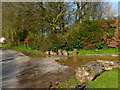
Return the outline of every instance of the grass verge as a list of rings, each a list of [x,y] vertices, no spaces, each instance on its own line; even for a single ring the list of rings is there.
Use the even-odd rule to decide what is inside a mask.
[[[29,47],[26,48],[25,46],[14,46],[6,45],[2,45],[2,48],[6,48],[16,50],[20,50],[27,51],[35,53],[43,54],[44,53],[39,50],[34,50]]]
[[[110,48],[106,49],[102,49],[88,50],[84,50],[82,49],[78,50],[78,55],[82,55],[91,54],[118,54],[118,53],[120,50],[120,49],[116,48]],[[68,52],[71,56],[73,53],[73,51],[68,51]]]
[[[91,54],[118,54],[118,53],[120,50],[119,48],[109,48],[107,49],[102,49],[88,50],[84,50],[82,49],[78,50],[78,55],[82,55]],[[24,46],[11,46],[7,44],[3,44],[2,46],[3,48],[7,48],[17,50],[21,50],[34,52],[42,54],[44,53],[39,50],[34,50],[29,47],[27,48]],[[69,55],[73,55],[73,51],[68,51]]]
[[[119,85],[119,76],[118,78],[120,70],[120,69],[113,69],[110,71],[106,71],[103,73],[93,81],[89,81],[87,87],[88,88],[120,88]]]
[[[109,48],[107,49],[102,49],[88,50],[84,50],[82,49],[78,50],[78,55],[82,55],[91,54],[118,54],[120,50],[120,49],[116,48]],[[3,48],[7,48],[17,50],[22,50],[27,51],[34,52],[42,54],[45,54],[39,50],[34,50],[29,47],[27,48],[24,46],[12,46],[5,44],[2,45]],[[73,55],[73,51],[68,51],[69,55]]]

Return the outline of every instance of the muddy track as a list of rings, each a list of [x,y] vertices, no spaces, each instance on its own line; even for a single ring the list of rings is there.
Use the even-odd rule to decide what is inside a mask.
[[[71,73],[69,67],[67,66],[60,65],[59,63],[54,60],[65,58],[64,57],[54,56],[55,57],[41,58],[29,58],[31,59],[27,62],[26,62],[21,66],[20,71],[17,77],[19,81],[19,85],[16,87],[29,88],[48,88],[52,85],[53,86],[55,86],[56,82],[62,82],[66,81],[69,76],[73,75],[73,73]]]

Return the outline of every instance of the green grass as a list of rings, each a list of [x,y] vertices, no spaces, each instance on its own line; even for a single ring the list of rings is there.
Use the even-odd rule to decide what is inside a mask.
[[[34,50],[29,47],[27,48],[24,46],[15,46],[5,45],[5,44],[1,46],[4,48],[6,48],[16,50],[20,50],[32,52],[43,54],[44,53],[39,50]]]
[[[67,79],[69,80],[65,82],[61,82],[58,86],[58,87],[63,88],[74,88],[74,86],[80,84],[80,82],[76,80],[75,76],[72,76]]]
[[[110,48],[106,49],[102,49],[88,50],[84,50],[82,49],[78,50],[78,55],[82,55],[91,54],[118,54],[118,53],[120,50],[120,49],[116,48]],[[34,52],[42,54],[44,53],[39,50],[34,50],[29,47],[27,48],[24,46],[12,46],[5,44],[1,46],[4,48],[7,48],[17,50],[21,50]],[[73,55],[73,51],[68,51],[69,55]]]
[[[87,87],[90,88],[118,88],[119,87],[118,83],[119,79],[118,78],[118,74],[120,71],[120,69],[114,69],[110,71],[106,71],[103,73],[93,81],[89,81]]]
[[[120,49],[116,48],[109,48],[107,49],[102,49],[88,50],[84,50],[82,49],[78,50],[78,55],[92,54],[118,54],[118,53],[120,50]],[[71,56],[73,53],[73,51],[68,51],[68,52]]]
[[[103,72],[102,74],[93,81],[89,81],[87,85],[87,88],[120,88],[118,84],[119,79],[118,78],[118,72],[120,72],[120,69],[111,69],[113,70]],[[69,80],[65,82],[61,82],[59,85],[60,88],[74,88],[75,84],[76,85],[81,83],[77,81],[75,77],[76,76],[72,76],[68,79]]]

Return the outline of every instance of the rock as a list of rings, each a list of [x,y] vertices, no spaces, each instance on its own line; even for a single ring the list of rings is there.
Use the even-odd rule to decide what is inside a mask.
[[[57,52],[51,51],[50,50],[50,55],[57,55]]]
[[[45,55],[50,55],[50,52],[49,51],[45,51]]]
[[[77,49],[74,49],[73,51],[73,55],[77,55]]]
[[[50,51],[50,55],[54,55],[54,52],[52,51]]]
[[[103,64],[104,65],[104,69],[107,70],[111,70],[113,68],[120,68],[120,64],[119,61],[109,61],[97,60],[97,62],[99,62]]]
[[[57,55],[57,52],[54,52],[54,55]]]
[[[83,84],[77,85],[75,86],[75,90],[88,90],[86,89],[85,88],[87,84],[86,82],[81,83]]]
[[[69,53],[65,50],[62,51],[63,55],[67,56],[68,54]]]
[[[120,55],[111,55],[114,57],[118,57]]]
[[[57,88],[57,87],[59,84],[58,78],[57,81],[53,82],[54,81],[50,81],[49,89],[52,88],[50,89],[55,88],[53,89]]]
[[[60,48],[58,51],[58,55],[62,55],[62,50]]]

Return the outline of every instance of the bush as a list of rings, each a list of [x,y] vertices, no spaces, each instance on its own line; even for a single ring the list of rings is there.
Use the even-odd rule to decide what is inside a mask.
[[[100,41],[99,42],[95,44],[96,48],[101,49],[103,48],[103,43],[104,42]]]
[[[30,44],[32,48],[39,49],[42,51],[48,50],[57,51],[58,49],[69,50],[67,51],[72,50],[75,48],[80,49],[101,49],[105,47],[106,44],[107,46],[106,42],[103,42],[103,36],[104,38],[106,33],[107,33],[109,38],[110,41],[110,39],[114,34],[114,28],[109,28],[109,26],[107,24],[108,21],[104,19],[99,19],[97,20],[93,20],[95,21],[89,20],[88,20],[84,22],[75,24],[75,25],[70,26],[70,28],[67,27],[66,31],[64,32],[49,33],[44,36],[41,36],[37,34],[32,34],[27,37],[30,41],[29,44]]]
[[[108,34],[106,36],[110,38],[112,38],[114,35],[115,29],[113,28],[109,28],[107,31]]]

